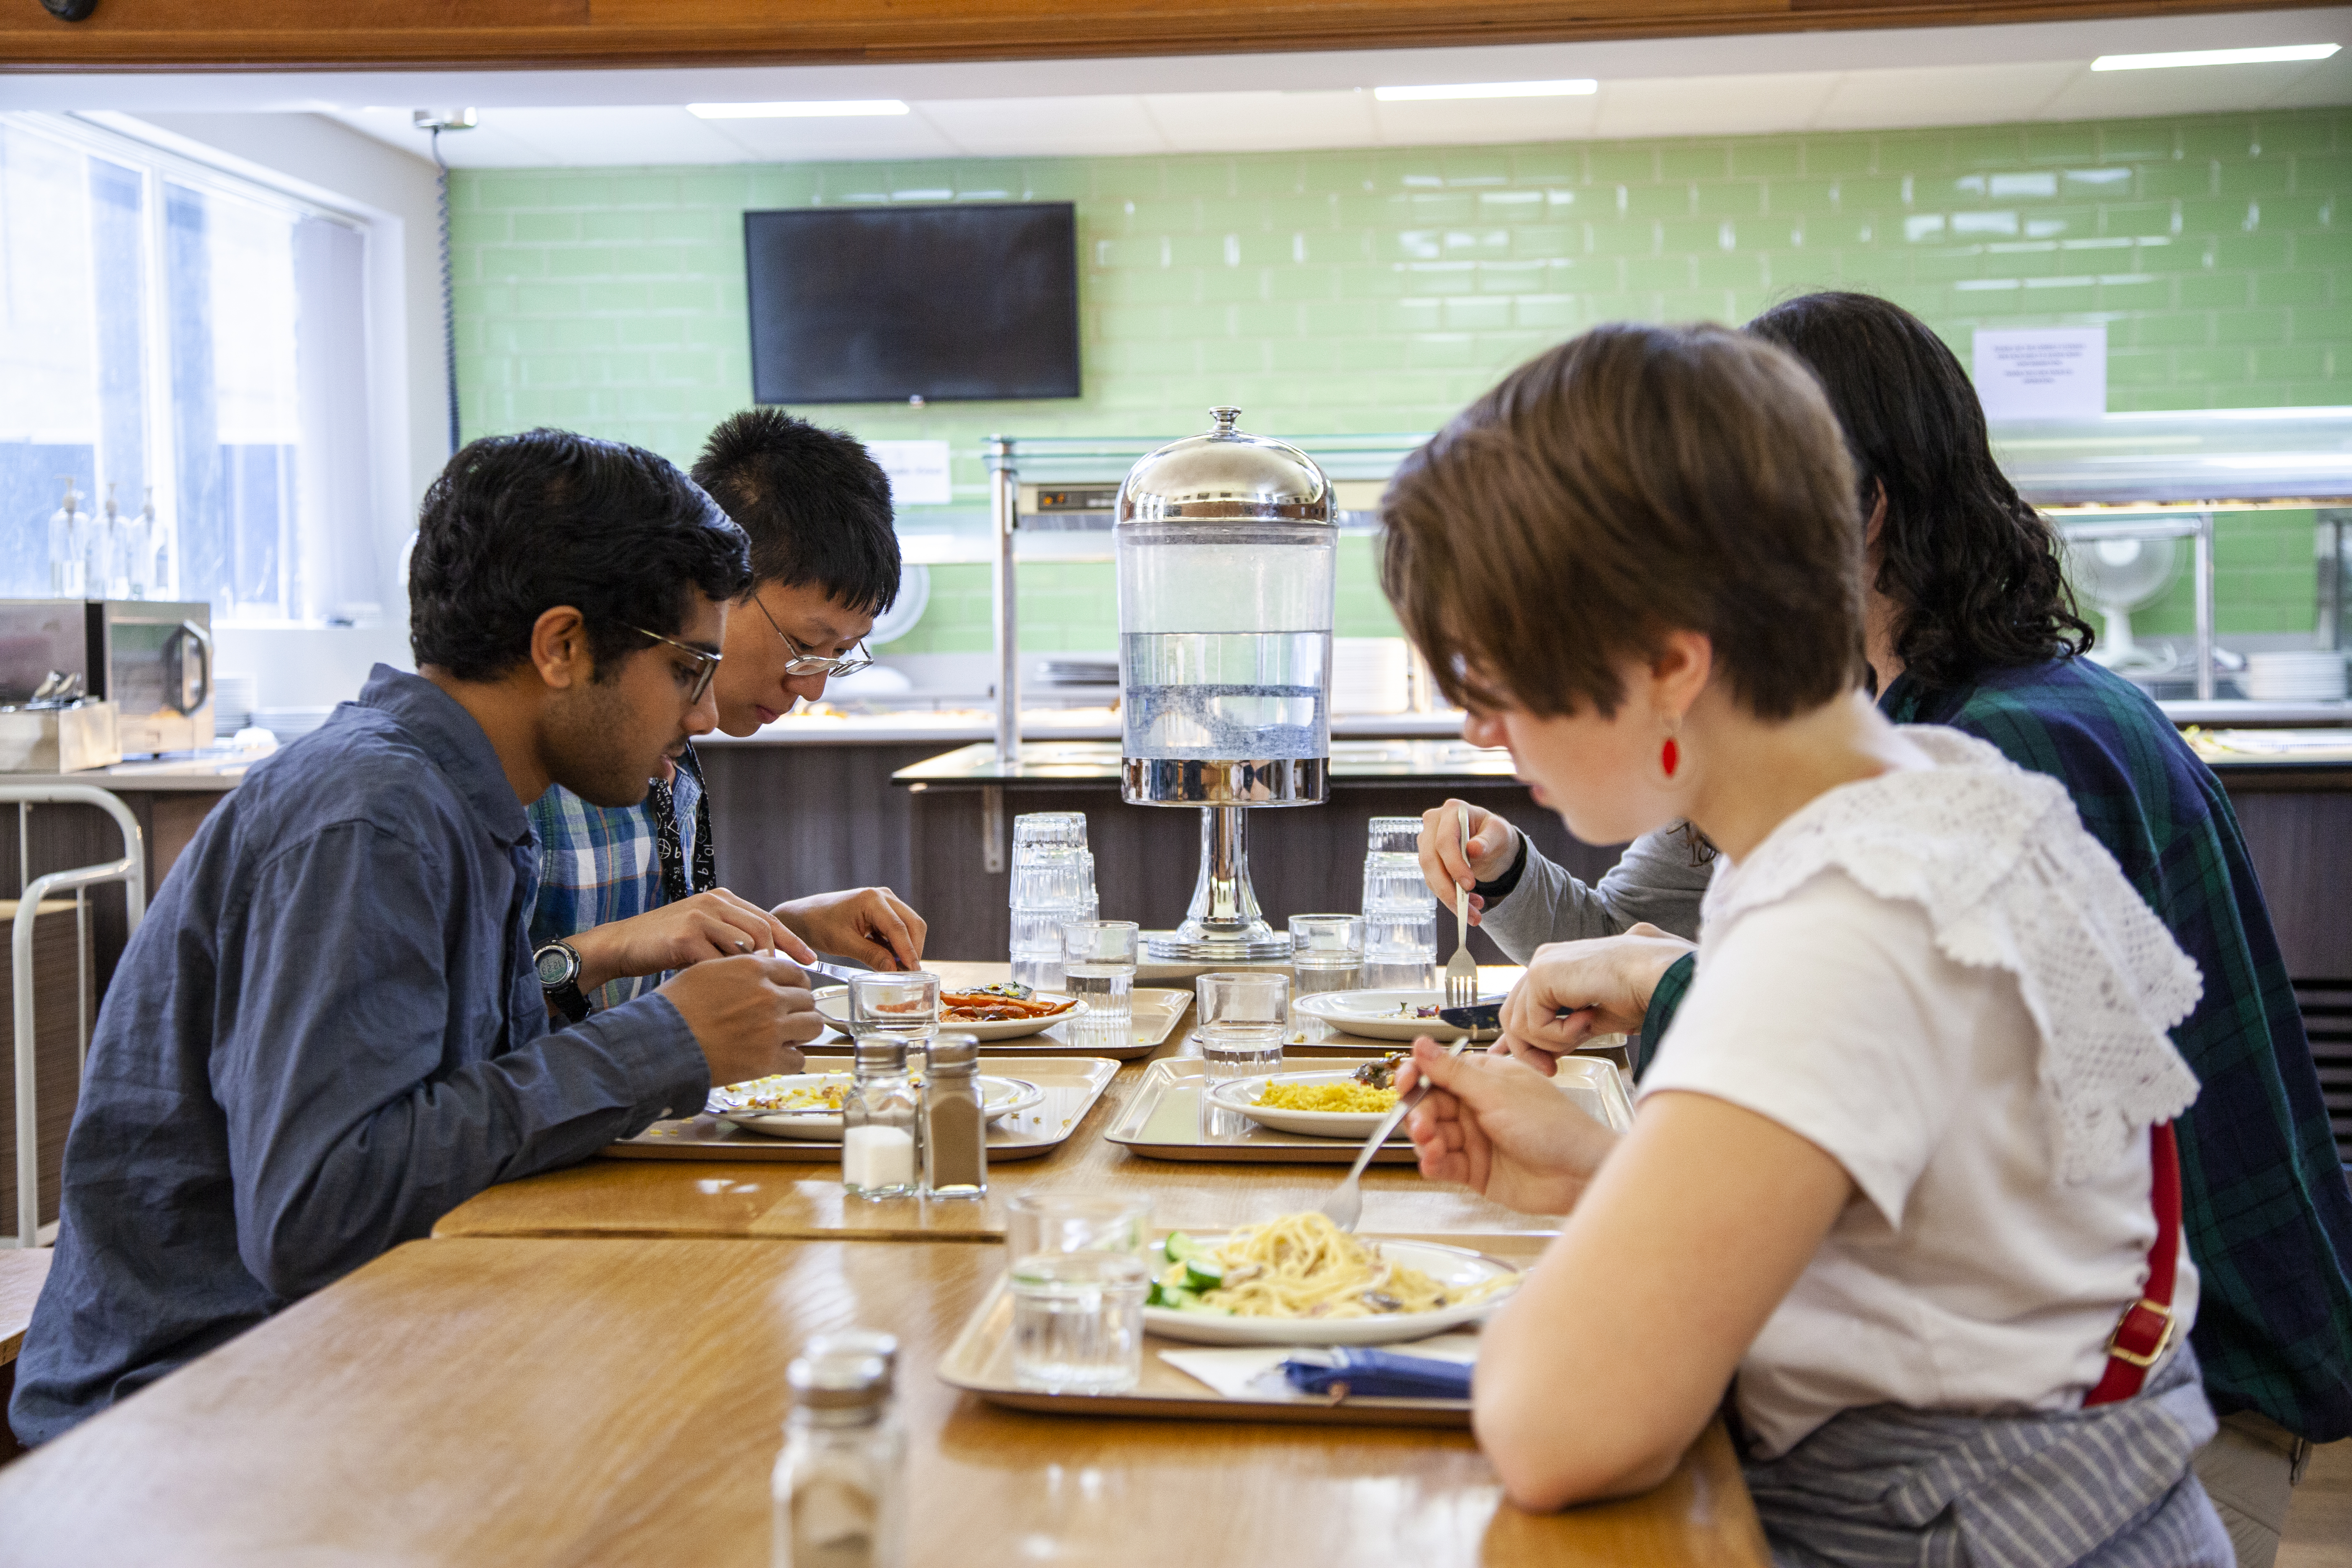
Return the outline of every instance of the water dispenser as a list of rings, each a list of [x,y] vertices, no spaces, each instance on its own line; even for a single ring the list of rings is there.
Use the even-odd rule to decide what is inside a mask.
[[[1216,408],[1213,430],[1161,447],[1136,462],[1119,489],[1115,533],[1121,651],[1123,797],[1129,804],[1198,807],[1202,813],[1202,861],[1187,920],[1174,931],[1148,939],[1148,955],[1164,962],[1223,963],[1286,958],[1290,940],[1264,921],[1248,879],[1244,809],[1322,804],[1328,796],[1328,714],[1337,541],[1330,483],[1316,462],[1293,446],[1237,430],[1239,409]]]

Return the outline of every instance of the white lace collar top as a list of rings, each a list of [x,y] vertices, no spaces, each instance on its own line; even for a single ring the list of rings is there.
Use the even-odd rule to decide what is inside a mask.
[[[2063,1180],[2077,1183],[2112,1165],[2149,1123],[2175,1118],[2196,1099],[2198,1082],[2167,1033],[2191,1011],[2202,991],[2200,973],[2126,879],[2111,855],[2083,828],[2065,790],[2053,779],[2019,768],[1989,743],[1943,727],[1906,726],[1901,732],[1936,762],[1934,769],[1897,771],[1828,791],[1783,821],[1744,861],[1721,865],[1704,900],[1701,952],[1729,932],[1742,914],[1786,898],[1824,869],[1839,869],[1874,897],[1914,903],[1926,913],[1938,948],[1956,963],[2011,973],[2040,1034],[2039,1082]]]

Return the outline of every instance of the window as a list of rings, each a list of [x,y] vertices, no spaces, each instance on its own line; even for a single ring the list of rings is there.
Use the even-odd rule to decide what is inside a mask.
[[[0,115],[0,596],[139,597],[210,601],[217,623],[342,624],[374,616],[379,579],[373,544],[364,291],[366,233],[348,221],[271,191],[66,121]]]

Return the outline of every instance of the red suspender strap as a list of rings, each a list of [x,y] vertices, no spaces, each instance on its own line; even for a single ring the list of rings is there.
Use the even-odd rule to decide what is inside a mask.
[[[2126,1400],[2139,1394],[2148,1371],[2164,1354],[2174,1331],[2173,1303],[2181,1226],[2181,1198],[2177,1145],[2173,1124],[2167,1122],[2151,1125],[2152,1201],[2158,1231],[2148,1255],[2147,1278],[2142,1299],[2126,1310],[2107,1342],[2108,1360],[2102,1378],[2083,1402],[2085,1407]]]

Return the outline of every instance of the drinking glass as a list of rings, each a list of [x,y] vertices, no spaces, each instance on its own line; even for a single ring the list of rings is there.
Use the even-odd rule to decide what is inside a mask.
[[[1291,982],[1283,974],[1262,972],[1206,973],[1196,979],[1197,1016],[1195,1032],[1211,1082],[1276,1070],[1280,1065],[1283,1042],[1288,1021]]]
[[[876,972],[853,974],[847,983],[851,1034],[856,1037],[887,1036],[919,1047],[939,1033],[941,982],[939,975],[929,971],[891,973]]]
[[[1361,984],[1365,949],[1365,921],[1362,916],[1344,914],[1307,914],[1291,916],[1287,927],[1292,940],[1296,998],[1354,989]],[[1307,1042],[1323,1040],[1336,1032],[1328,1023],[1309,1014],[1299,1024]]]
[[[1150,1275],[1144,1258],[1128,1252],[1080,1251],[1034,1255],[1013,1263],[1009,1282],[1013,1300],[1012,1353],[1014,1379],[1021,1387],[1057,1393],[1108,1394],[1132,1390],[1140,1380],[1144,1304]]]
[[[1361,907],[1365,923],[1363,984],[1370,988],[1428,989],[1431,985],[1436,949],[1436,900],[1421,872],[1418,851],[1422,818],[1401,816],[1370,818]]]
[[[1060,927],[1065,921],[1086,918],[1092,885],[1091,857],[1086,847],[1086,821],[1082,813],[1027,813],[1015,816],[1009,895],[1010,921],[1009,953],[1013,981],[1038,990],[1059,991],[1064,984]]]
[[[1013,1352],[1015,1379],[1024,1386],[1060,1392],[1108,1393],[1133,1388],[1140,1376],[1143,1303],[1150,1274],[1143,1256],[1149,1223],[1148,1202],[1076,1193],[1023,1192],[1008,1205],[1006,1246],[1013,1308]]]
[[[1132,921],[1084,921],[1063,926],[1065,985],[1068,994],[1087,1004],[1089,1011],[1066,1026],[1065,1032],[1073,1045],[1125,1046],[1132,1031],[1132,994],[1139,947],[1139,927]]]

